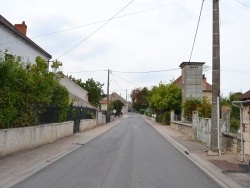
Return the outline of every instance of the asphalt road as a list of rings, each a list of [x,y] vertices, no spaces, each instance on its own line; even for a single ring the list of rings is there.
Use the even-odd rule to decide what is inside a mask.
[[[185,188],[207,188],[220,187],[202,171],[160,135],[139,115],[135,114],[131,114],[112,129],[71,153],[14,186],[14,187],[33,188],[45,188],[50,187],[67,188],[71,187],[92,188]]]

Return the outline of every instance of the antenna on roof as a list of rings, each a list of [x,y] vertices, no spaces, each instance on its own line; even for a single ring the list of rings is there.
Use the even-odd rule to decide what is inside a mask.
[[[211,66],[203,65],[203,73],[208,72],[211,68]]]

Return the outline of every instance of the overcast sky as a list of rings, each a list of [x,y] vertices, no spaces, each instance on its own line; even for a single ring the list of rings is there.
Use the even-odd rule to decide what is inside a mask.
[[[44,0],[40,1],[28,0],[8,0],[0,5],[1,14],[12,24],[20,23],[24,20],[28,27],[27,36],[52,55],[53,59],[57,59],[63,63],[63,72],[76,78],[84,81],[90,78],[105,84],[102,90],[107,91],[107,70],[111,69],[110,80],[110,92],[116,92],[126,99],[126,89],[129,96],[132,89],[139,87],[151,87],[162,82],[168,83],[172,80],[177,78],[182,73],[178,66],[185,61],[189,61],[201,7],[203,0],[135,0],[130,4],[131,0]],[[250,88],[250,0],[220,0],[221,50],[221,92],[225,97],[230,92],[247,92]],[[210,68],[204,72],[210,85],[212,78],[212,0],[205,0],[191,61],[205,62]],[[148,72],[150,73],[122,73],[124,72]],[[109,20],[115,15],[115,19]],[[149,71],[162,71],[160,72],[151,72]]]

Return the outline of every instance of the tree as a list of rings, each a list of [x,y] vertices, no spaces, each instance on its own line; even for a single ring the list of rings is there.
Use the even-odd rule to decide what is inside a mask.
[[[89,79],[85,82],[81,82],[83,81],[80,79],[76,79],[71,76],[69,76],[69,78],[81,87],[87,91],[88,91],[88,99],[90,104],[96,107],[98,107],[100,104],[100,102],[103,97],[104,93],[102,89],[103,85],[104,85],[97,81],[94,81],[93,78]]]
[[[145,86],[144,88],[137,88],[133,90],[132,89],[131,96],[132,102],[132,106],[136,111],[140,111],[140,109],[145,109],[149,106],[148,99],[148,90]]]
[[[120,100],[114,100],[116,101],[112,101],[113,110],[114,108],[116,111],[116,115],[120,116],[123,105],[124,107],[124,102],[123,104]]]
[[[64,95],[62,98],[59,94],[59,90],[63,90],[65,88],[60,87],[54,77],[54,73],[48,72],[48,66],[44,59],[40,57],[36,57],[36,63],[32,65],[33,64],[25,63],[21,62],[21,58],[8,54],[5,58],[1,57],[0,60],[0,107],[0,128],[6,128],[15,127],[36,125],[38,122],[38,115],[46,110],[44,109],[53,103],[53,98],[57,98],[58,101],[57,104],[68,104],[68,93],[64,91]],[[52,91],[56,88],[54,87],[58,88],[56,92]]]
[[[167,84],[160,83],[159,86],[154,86],[149,92],[149,104],[151,108],[157,112],[170,111],[172,110],[176,111],[180,111],[181,107],[181,90],[178,86],[173,83]]]
[[[191,98],[186,98],[183,105],[184,116],[186,116],[188,118],[192,119],[193,110],[194,111],[198,111],[199,116],[201,116],[205,118],[211,118],[211,103],[209,102],[207,97],[203,97],[202,99],[198,98],[189,97]]]
[[[234,94],[232,91],[229,95],[229,97],[225,97],[221,96],[220,98],[220,102],[221,106],[228,106],[230,109],[230,122],[231,120],[230,127],[230,131],[235,132],[239,129],[240,125],[240,115],[239,108],[236,107],[232,105],[232,101],[239,101],[239,97],[243,94],[240,92],[235,92]]]
[[[181,90],[177,85],[173,83],[167,84],[159,83],[159,85],[157,86],[152,87],[152,88],[149,92],[149,98],[148,96],[149,104],[150,108],[155,112],[157,116],[156,118],[157,122],[160,122],[168,124],[170,119],[170,111],[180,112],[181,108]]]

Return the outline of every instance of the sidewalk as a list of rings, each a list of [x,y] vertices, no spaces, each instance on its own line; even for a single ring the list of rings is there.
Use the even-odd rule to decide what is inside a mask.
[[[250,188],[250,167],[247,163],[242,163],[238,160],[236,156],[230,153],[224,153],[220,156],[209,156],[208,154],[209,148],[203,145],[199,142],[189,140],[189,138],[183,133],[177,130],[173,129],[169,126],[164,126],[157,123],[155,121],[144,118],[147,122],[151,124],[153,128],[157,131],[170,142],[187,157],[197,165],[215,181],[223,187],[234,187],[232,188],[241,187],[245,187]]]
[[[45,167],[80,147],[88,142],[104,133],[119,123],[122,120],[119,118],[112,122],[104,125],[101,125],[95,128],[81,133],[77,133],[68,137],[56,141],[56,142],[39,147],[38,148],[22,152],[0,159],[0,188],[4,188],[13,186],[20,181],[35,173]]]
[[[42,146],[35,149],[22,152],[0,159],[0,188],[10,187],[14,185],[18,182],[24,179],[40,170],[73,151],[100,135],[104,133],[119,123],[122,119],[116,119],[114,122],[104,125],[99,126],[93,129],[80,133],[75,134],[66,138],[61,139],[53,143]],[[250,187],[250,166],[243,163],[240,163],[234,155],[229,153],[222,154],[222,156],[208,156],[209,148],[201,144],[201,143],[189,140],[186,135],[167,126],[163,126],[149,119],[145,118],[146,121],[150,123],[155,130],[156,130],[179,150],[213,179],[223,187]]]

